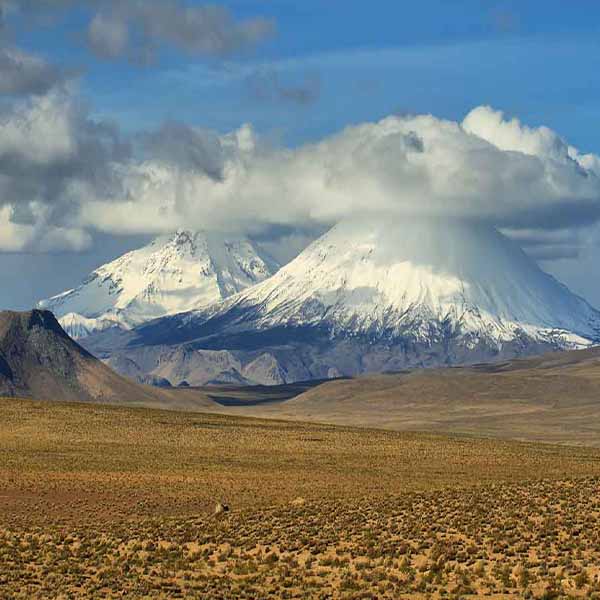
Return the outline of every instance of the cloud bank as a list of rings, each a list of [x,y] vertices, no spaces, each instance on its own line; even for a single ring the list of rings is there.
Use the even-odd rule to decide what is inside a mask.
[[[0,249],[75,250],[85,247],[94,231],[122,234],[168,232],[180,227],[209,228],[256,233],[275,226],[322,226],[358,214],[426,215],[483,221],[504,229],[543,255],[568,256],[577,251],[577,232],[600,220],[600,159],[594,155],[583,155],[547,127],[531,128],[488,107],[477,107],[461,123],[439,119],[431,115],[391,116],[378,122],[352,126],[322,141],[292,149],[268,147],[247,124],[226,136],[174,122],[126,140],[116,126],[93,119],[71,91],[58,91],[15,104],[0,116]]]
[[[356,125],[318,143],[294,149],[264,148],[249,127],[224,137],[211,139],[198,131],[188,137],[181,135],[188,156],[195,146],[193,163],[186,157],[174,162],[177,152],[169,153],[171,160],[149,160],[136,166],[135,176],[125,182],[130,200],[120,204],[119,223],[135,223],[134,213],[138,204],[168,220],[170,226],[181,218],[190,224],[220,227],[258,227],[266,223],[278,224],[332,222],[356,213],[388,213],[456,217],[482,220],[503,228],[552,230],[588,224],[600,218],[600,184],[596,157],[581,155],[548,128],[531,129],[486,106],[473,110],[462,123],[440,120],[430,115],[389,117],[379,122]],[[118,226],[108,217],[101,226],[108,229]],[[94,206],[94,216],[100,218],[102,204]]]
[[[114,167],[127,163],[130,155],[130,146],[121,138],[116,126],[91,120],[85,108],[67,89],[39,97],[32,97],[0,111],[0,249],[12,251],[31,250],[49,251],[82,249],[91,241],[90,233],[77,223],[80,208],[89,201],[102,197],[114,197],[122,193],[122,181]]]

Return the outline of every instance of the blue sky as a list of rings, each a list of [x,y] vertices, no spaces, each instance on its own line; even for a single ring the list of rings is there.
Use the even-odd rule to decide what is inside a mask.
[[[292,146],[319,139],[354,123],[377,120],[392,113],[428,113],[458,121],[472,108],[486,103],[533,126],[547,125],[585,152],[600,152],[597,123],[600,116],[600,5],[596,0],[447,1],[422,0],[418,2],[335,0],[239,0],[219,4],[228,7],[237,21],[262,17],[275,21],[276,33],[252,49],[224,58],[205,58],[161,45],[153,65],[139,67],[126,60],[101,61],[83,44],[83,34],[96,7],[72,9],[34,19],[15,17],[11,24],[16,45],[65,68],[81,71],[76,83],[94,115],[113,120],[127,133],[155,128],[168,119],[227,133],[247,122],[278,143]],[[0,255],[0,267],[6,273],[10,290],[3,300],[6,305],[17,308],[28,306],[36,299],[76,284],[90,269],[141,241],[137,238],[120,238],[95,244],[91,250],[63,258],[51,255]],[[551,265],[570,286],[600,305],[600,287],[585,276],[590,258]],[[253,86],[257,72],[278,90],[257,93]]]
[[[404,2],[382,0],[372,3],[352,0],[240,1],[223,3],[239,19],[261,16],[276,20],[277,34],[250,52],[224,61],[208,61],[163,48],[155,65],[142,68],[124,62],[99,62],[78,40],[89,16],[85,10],[70,11],[50,26],[19,26],[18,39],[21,45],[57,62],[83,71],[81,86],[97,114],[111,117],[130,130],[152,127],[163,119],[175,119],[225,132],[249,121],[261,130],[273,132],[292,144],[319,138],[350,123],[376,119],[396,111],[432,114],[458,120],[475,105],[490,104],[533,125],[546,124],[586,150],[596,149],[595,132],[589,123],[599,115],[600,83],[596,75],[600,66],[600,3],[591,0],[498,2],[469,0]],[[271,69],[293,86],[311,77],[319,81],[319,96],[309,105],[260,101],[248,94],[247,75],[258,68]]]

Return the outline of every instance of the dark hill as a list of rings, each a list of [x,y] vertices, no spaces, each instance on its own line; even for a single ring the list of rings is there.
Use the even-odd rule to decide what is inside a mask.
[[[148,386],[141,385],[118,375],[74,341],[66,334],[51,312],[39,310],[25,312],[0,311],[0,396],[22,397],[66,401],[81,401],[119,404],[153,406],[167,408],[206,409],[213,404],[207,397],[197,391],[162,390]]]

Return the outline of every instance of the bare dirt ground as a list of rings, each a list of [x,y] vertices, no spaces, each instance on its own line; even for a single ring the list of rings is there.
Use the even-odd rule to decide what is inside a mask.
[[[600,597],[600,450],[525,443],[432,434],[406,433],[152,410],[10,400],[0,400],[0,598],[462,598],[466,597],[519,598]],[[227,504],[231,510],[214,515],[216,502]]]

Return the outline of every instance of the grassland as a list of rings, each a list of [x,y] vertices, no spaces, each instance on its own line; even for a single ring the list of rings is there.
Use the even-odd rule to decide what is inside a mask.
[[[154,410],[0,400],[0,598],[423,598],[485,596],[495,598],[600,597],[600,450],[439,435],[381,431]],[[231,510],[215,515],[214,506],[221,501]]]
[[[327,423],[347,426],[376,427],[401,431],[450,432],[461,435],[482,435],[499,438],[600,447],[600,403],[597,398],[600,382],[600,349],[595,347],[586,350],[552,353],[537,357],[493,364],[439,369],[420,369],[394,374],[373,374],[351,379],[328,381],[285,401],[230,407],[227,412],[232,414]]]

